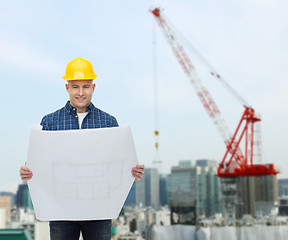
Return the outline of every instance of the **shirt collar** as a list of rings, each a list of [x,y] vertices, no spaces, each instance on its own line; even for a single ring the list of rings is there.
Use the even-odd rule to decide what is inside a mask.
[[[94,108],[95,110],[95,107],[91,101],[90,103],[86,108],[86,112],[87,110],[88,114],[92,112],[93,110]]]
[[[69,102],[68,100],[65,106],[65,109],[71,114],[75,116],[77,115],[77,109],[70,104],[70,100]],[[92,102],[90,102],[90,103],[86,108],[86,112],[87,110],[88,114],[92,112],[95,107],[94,106]]]

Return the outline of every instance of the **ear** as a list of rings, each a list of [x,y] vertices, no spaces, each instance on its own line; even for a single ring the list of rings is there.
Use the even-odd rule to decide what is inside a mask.
[[[94,82],[93,87],[93,92],[94,92],[96,85]]]
[[[65,83],[66,90],[68,93],[69,86],[68,82],[66,85]]]

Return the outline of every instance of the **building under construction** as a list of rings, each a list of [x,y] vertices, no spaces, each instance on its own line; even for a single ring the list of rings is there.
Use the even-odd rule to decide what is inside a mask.
[[[238,178],[237,181],[237,193],[236,218],[238,219],[243,217],[243,215],[248,214],[257,218],[257,217],[266,216],[270,214],[272,210],[278,206],[278,194],[277,179],[276,175],[267,175],[265,176],[260,176],[254,177],[254,176]]]
[[[261,158],[261,136],[254,124],[261,122],[260,116],[256,114],[255,110],[237,93],[207,61],[199,55],[200,61],[211,76],[219,81],[238,99],[244,107],[244,111],[238,124],[233,134],[229,129],[220,111],[213,98],[201,79],[196,66],[191,60],[181,43],[179,42],[175,27],[168,23],[166,17],[164,17],[160,8],[156,8],[150,11],[154,16],[177,60],[188,79],[191,83],[204,108],[215,125],[226,146],[226,151],[223,158],[218,167],[217,174],[221,179],[222,191],[222,200],[224,207],[226,225],[234,225],[236,217],[240,217],[244,214],[256,215],[257,210],[261,210],[264,214],[276,204],[277,200],[276,174],[280,172],[274,168],[274,164],[260,164],[254,164],[254,157]],[[157,142],[156,148],[159,146]],[[157,129],[157,135],[159,134]]]

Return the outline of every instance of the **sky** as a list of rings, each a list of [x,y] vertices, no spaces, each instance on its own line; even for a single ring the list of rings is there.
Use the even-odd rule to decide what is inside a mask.
[[[192,86],[182,70],[149,10],[160,6],[164,15],[196,50],[203,56],[257,113],[261,115],[261,134],[263,157],[262,163],[274,163],[281,171],[278,178],[288,178],[287,126],[288,116],[287,102],[288,46],[288,2],[284,0],[246,0],[224,1],[206,0],[199,1],[183,0],[134,1],[130,0],[116,1],[54,1],[25,1],[15,0],[1,2],[0,27],[0,56],[1,90],[0,99],[2,106],[0,137],[0,190],[10,190],[21,182],[19,175],[19,167],[25,163],[29,141],[30,129],[33,124],[39,124],[43,116],[64,106],[68,98],[63,77],[67,62],[77,57],[82,57],[91,61],[98,76],[95,81],[96,87],[93,98],[94,105],[116,117],[120,125],[130,124],[136,148],[138,161],[148,167],[156,167],[152,160],[159,159],[163,162],[158,166],[161,173],[169,173],[171,167],[177,165],[179,160],[213,159],[220,162],[225,152],[225,145],[216,128],[201,104]],[[202,80],[210,92],[232,132],[234,131],[244,109],[241,103],[218,82],[205,76]],[[159,149],[156,155],[154,129],[159,129]],[[155,111],[155,78],[157,82],[157,111]],[[187,53],[192,60],[196,52],[192,51]]]

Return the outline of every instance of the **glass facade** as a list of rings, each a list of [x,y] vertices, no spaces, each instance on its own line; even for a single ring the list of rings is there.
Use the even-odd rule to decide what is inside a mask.
[[[278,193],[279,197],[284,196],[288,196],[288,179],[279,179],[278,182]]]
[[[128,206],[135,205],[136,203],[136,188],[135,184],[137,183],[134,182],[125,201],[124,206]]]
[[[33,209],[33,207],[29,191],[27,183],[23,183],[18,186],[18,189],[16,195],[16,203],[18,208],[20,207],[24,208],[28,208]]]
[[[160,176],[159,183],[160,205],[163,206],[167,205],[168,204],[167,191],[167,175],[161,174]]]
[[[193,161],[186,160],[178,162],[180,166],[172,167],[171,174],[168,175],[167,180],[168,203],[170,206],[172,201],[178,202],[182,202],[184,204],[195,205],[197,214],[204,215],[207,217],[211,216],[216,213],[221,213],[221,201],[220,180],[215,174],[217,162],[212,160],[199,160],[199,166],[197,160],[195,165]]]
[[[159,176],[158,169],[154,168],[146,168],[145,170],[145,174],[142,180],[136,182],[136,203],[137,205],[150,206],[156,210],[158,210],[160,206],[159,189]]]

